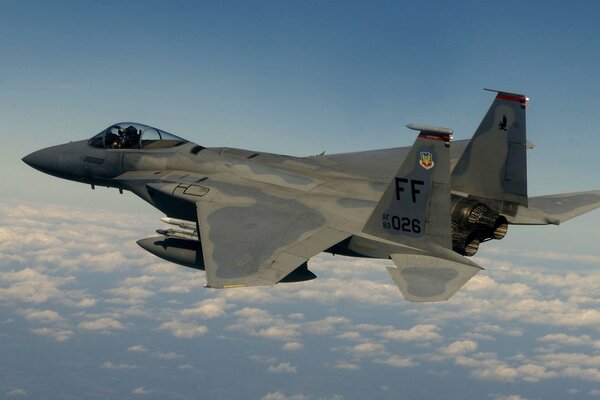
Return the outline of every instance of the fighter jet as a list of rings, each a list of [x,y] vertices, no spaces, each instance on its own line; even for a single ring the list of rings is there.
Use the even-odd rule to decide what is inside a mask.
[[[105,186],[130,191],[166,214],[162,219],[170,228],[157,230],[158,236],[139,240],[137,244],[151,253],[171,262],[205,271],[207,288],[232,288],[311,280],[317,276],[308,269],[308,260],[322,252],[348,256],[393,260],[386,268],[406,300],[423,302],[447,300],[482,268],[471,259],[481,243],[504,238],[510,225],[556,225],[600,206],[600,190],[535,197],[527,197],[526,152],[531,145],[526,138],[526,111],[528,99],[524,95],[495,90],[496,97],[471,140],[454,141],[451,129],[412,124],[407,127],[419,133],[412,147],[304,157],[297,157],[231,148],[207,148],[156,128],[129,122],[114,124],[89,139],[42,149],[23,158],[24,162],[47,174],[95,186]]]

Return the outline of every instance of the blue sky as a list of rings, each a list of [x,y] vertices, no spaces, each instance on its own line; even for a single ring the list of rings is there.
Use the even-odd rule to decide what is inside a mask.
[[[409,145],[414,140],[404,125],[415,122],[455,128],[457,138],[470,138],[493,97],[483,87],[520,91],[531,97],[528,137],[539,147],[530,155],[531,191],[538,194],[561,190],[583,190],[589,187],[586,180],[574,177],[584,163],[586,170],[597,170],[595,113],[600,52],[596,3],[504,2],[492,5],[480,2],[402,4],[398,2],[357,3],[341,2],[211,2],[78,2],[69,3],[5,2],[0,17],[0,114],[6,146],[2,147],[0,178],[11,183],[31,179],[32,184],[44,185],[45,179],[17,163],[21,156],[42,146],[89,137],[115,121],[131,120],[153,125],[208,146],[230,146],[301,155]],[[48,189],[47,197],[62,203],[64,191],[80,192],[69,183],[57,183]],[[13,197],[35,196],[33,187],[20,185]],[[106,196],[99,204],[113,205],[114,196]],[[73,204],[81,204],[84,194],[73,195]]]
[[[452,303],[433,307],[406,303],[390,283],[382,264],[319,257],[314,264],[322,281],[232,294],[203,290],[203,274],[160,262],[136,247],[135,240],[153,234],[160,214],[129,194],[61,181],[28,168],[19,158],[39,148],[92,136],[115,121],[131,120],[156,126],[206,146],[233,146],[301,156],[410,145],[415,138],[404,125],[415,122],[450,127],[460,139],[471,137],[493,98],[483,87],[519,91],[529,96],[528,137],[537,147],[528,153],[531,195],[600,189],[597,119],[600,87],[600,6],[595,2],[372,2],[26,2],[8,1],[0,5],[0,182],[0,275],[0,395],[48,399],[69,394],[76,398],[180,397],[245,398],[282,399],[432,397],[511,399],[584,398],[600,394],[600,350],[597,316],[600,212],[595,212],[560,227],[514,228],[503,242],[483,247],[479,262],[489,268]]]

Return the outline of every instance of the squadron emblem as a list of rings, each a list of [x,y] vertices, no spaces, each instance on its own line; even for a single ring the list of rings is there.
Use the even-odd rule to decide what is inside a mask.
[[[429,152],[420,152],[420,159],[419,163],[422,167],[426,169],[430,169],[434,167],[435,163],[434,163],[432,154]]]
[[[507,131],[507,119],[506,115],[503,115],[502,120],[499,124],[499,129],[505,131]]]

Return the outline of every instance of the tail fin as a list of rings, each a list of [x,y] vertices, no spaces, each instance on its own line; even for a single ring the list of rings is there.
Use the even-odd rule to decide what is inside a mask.
[[[473,262],[452,251],[451,205],[449,148],[452,130],[447,129],[413,125],[409,125],[410,129],[421,130],[419,135],[407,156],[370,217],[363,232],[413,247],[401,253],[389,254],[396,267],[387,267],[388,272],[406,299],[410,301],[429,302],[447,300],[461,287],[482,268]]]
[[[452,190],[485,199],[509,202],[527,206],[527,174],[526,151],[528,146],[526,136],[526,117],[525,112],[528,100],[524,95],[486,89],[497,93],[496,97],[462,156],[457,163],[452,173]]]
[[[423,248],[432,244],[451,249],[450,182],[449,148],[452,130],[448,129],[414,125],[408,125],[409,128],[420,131],[419,135],[397,173],[380,200],[362,231],[392,241],[416,245]]]

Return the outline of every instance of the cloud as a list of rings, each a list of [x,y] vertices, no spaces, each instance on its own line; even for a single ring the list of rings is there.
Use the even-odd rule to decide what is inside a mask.
[[[541,380],[555,378],[561,376],[558,372],[553,370],[549,365],[539,360],[532,361],[528,361],[526,357],[513,357],[514,360],[525,362],[511,365],[505,361],[498,360],[496,353],[476,353],[470,356],[458,355],[455,359],[455,364],[473,369],[470,374],[478,379],[503,381],[512,382],[518,379],[528,382],[537,382]]]
[[[82,329],[87,330],[96,330],[100,331],[117,330],[124,329],[127,327],[117,320],[109,317],[105,317],[103,318],[99,318],[95,320],[81,322],[78,326]]]
[[[52,338],[58,342],[63,342],[69,339],[74,333],[73,331],[65,329],[51,328],[46,327],[42,328],[38,328],[30,330],[35,334],[43,336],[47,336]]]
[[[545,366],[529,363],[530,364],[521,365],[516,368],[519,373],[524,381],[529,382],[537,382],[543,379],[547,379],[554,378],[559,376],[557,372],[553,371],[549,371]]]
[[[120,363],[122,364],[115,364],[111,362],[106,362],[101,365],[102,368],[109,369],[136,369],[139,367],[135,365]]]
[[[290,342],[288,342],[283,345],[281,349],[285,351],[296,351],[300,350],[304,347],[302,343],[294,341]]]
[[[280,297],[278,292],[276,297],[273,292],[273,288],[255,287],[247,287],[245,288],[238,288],[235,290],[227,290],[219,294],[229,302],[242,302],[250,304],[267,304],[275,302],[275,299]],[[283,286],[289,286],[288,284]]]
[[[239,331],[250,335],[272,340],[276,340],[288,342],[297,340],[301,335],[301,325],[297,323],[289,323],[282,318],[271,314],[265,310],[251,307],[246,307],[233,313],[238,319],[236,323],[225,328],[231,331]]]
[[[130,346],[127,350],[130,352],[139,352],[139,353],[143,352],[147,352],[148,350],[142,345],[133,345],[135,346]]]
[[[470,340],[464,340],[460,341],[456,341],[445,347],[440,348],[441,352],[447,355],[453,356],[463,354],[474,352],[478,346],[476,341]]]
[[[141,287],[131,286],[123,286],[108,290],[109,293],[115,296],[106,300],[107,303],[114,303],[121,304],[136,305],[143,304],[146,300],[148,298],[152,296],[153,292],[147,289]]]
[[[63,319],[59,313],[55,311],[51,310],[43,310],[27,309],[22,311],[26,319],[30,321],[47,322],[55,322],[60,321]]]
[[[346,375],[363,368],[363,362],[374,363],[383,374],[395,368],[410,368],[403,372],[417,376],[424,371],[441,374],[450,362],[463,371],[463,380],[490,380],[504,382],[540,382],[553,379],[573,388],[581,381],[600,382],[600,341],[591,333],[600,323],[599,272],[579,269],[574,258],[569,261],[569,268],[551,269],[494,260],[482,262],[488,269],[476,277],[448,303],[423,305],[404,301],[382,267],[390,261],[355,260],[324,255],[311,259],[311,269],[318,271],[319,279],[308,283],[223,291],[202,290],[205,274],[163,262],[139,250],[134,240],[142,234],[132,217],[111,215],[77,220],[65,209],[52,216],[51,210],[37,210],[29,216],[22,209],[23,226],[0,227],[0,302],[28,326],[35,327],[30,333],[62,342],[80,333],[74,327],[90,331],[112,331],[128,329],[133,336],[120,346],[130,352],[149,352],[151,357],[166,360],[179,360],[185,356],[172,352],[154,352],[137,343],[149,343],[147,335],[201,338],[214,346],[242,338],[245,343],[269,354],[255,370],[263,372],[295,374],[301,368],[281,358],[313,352],[315,338],[344,359],[336,360],[325,354],[322,364],[332,373]],[[174,361],[173,366],[186,370],[201,363],[186,354],[185,361]],[[107,361],[99,366],[108,369],[134,369],[134,364]],[[35,239],[21,245],[17,241],[30,233]],[[101,261],[119,264],[105,267],[89,265]],[[503,344],[514,341],[523,344],[512,348]],[[482,353],[479,347],[484,347],[498,353]],[[275,390],[271,395],[291,397]],[[98,279],[98,273],[113,272]],[[533,341],[544,348],[528,346]],[[40,336],[37,340],[54,345]]]
[[[308,333],[322,335],[332,334],[335,330],[337,326],[342,325],[348,324],[352,321],[346,317],[334,316],[329,316],[325,318],[320,320],[307,322],[303,325],[303,329]]]
[[[18,397],[27,395],[27,393],[24,389],[18,388],[10,390],[6,393],[6,396],[11,397]]]
[[[439,340],[443,337],[438,332],[441,330],[437,326],[429,324],[419,324],[407,330],[388,329],[380,333],[381,336],[387,339],[401,341],[434,341]]]
[[[277,391],[278,392],[270,392],[265,395],[260,399],[262,400],[309,400],[309,397],[300,394],[288,396],[281,392]]]
[[[0,272],[0,301],[17,301],[37,304],[46,302],[52,299],[61,299],[64,295],[60,287],[68,283],[73,281],[73,278],[63,278],[51,277],[32,268],[26,268],[18,271]]]
[[[238,317],[246,320],[253,325],[263,325],[276,323],[282,321],[282,320],[273,316],[266,310],[252,307],[246,307],[234,313],[234,315]]]
[[[600,382],[600,355],[579,353],[561,353],[539,354],[530,358],[523,355],[518,355],[510,358],[510,360],[500,361],[495,353],[476,353],[470,356],[458,355],[455,359],[455,363],[460,366],[470,368],[472,376],[478,379],[505,381],[511,382],[518,379],[528,382],[538,382],[545,379],[564,378]]]
[[[345,370],[356,370],[360,369],[360,366],[358,364],[349,362],[340,362],[336,364],[335,364],[334,368]]]
[[[212,319],[220,317],[226,315],[226,309],[230,307],[226,302],[226,298],[215,298],[213,299],[208,299],[197,303],[195,307],[183,309],[181,312],[181,315],[187,317],[198,317],[204,319]]]
[[[480,379],[512,382],[519,376],[519,372],[517,370],[498,360],[493,357],[481,359],[467,357],[460,355],[455,360],[456,364],[458,365],[472,368],[471,376]]]
[[[340,301],[351,301],[363,304],[376,305],[380,306],[387,305],[400,301],[400,294],[396,286],[389,283],[385,283],[364,279],[354,279],[350,282],[339,279],[329,278],[324,277],[315,280],[310,286],[301,284],[284,290],[277,287],[278,295],[287,298],[301,299],[307,301],[315,301],[321,303],[332,303]],[[348,260],[351,265],[352,261]]]
[[[258,354],[249,354],[249,359],[257,363],[266,364],[274,364],[277,360],[276,358],[272,357],[270,357]]]
[[[406,357],[395,356],[391,356],[383,359],[375,359],[374,362],[378,364],[381,364],[393,367],[401,368],[412,367],[417,364],[410,358]]]
[[[172,263],[162,262],[157,258],[150,258],[150,264],[143,269],[145,274],[153,278],[151,284],[144,283],[144,285],[156,288],[156,292],[174,295],[180,295],[195,292],[202,292],[206,290],[203,287],[205,283],[205,274],[196,270],[183,267]]]
[[[560,252],[552,251],[521,251],[519,254],[525,257],[548,260],[557,261],[568,261],[582,263],[589,263],[595,265],[600,264],[600,256],[581,254],[564,253]]]
[[[600,370],[597,368],[583,368],[575,366],[565,368],[562,372],[562,376],[572,378],[587,380],[591,381],[600,382]]]
[[[471,320],[484,321],[477,333],[494,333],[494,328],[508,323],[513,324],[520,323],[519,328],[503,328],[502,334],[516,336],[523,335],[522,324],[568,327],[593,327],[600,323],[600,312],[597,308],[599,298],[591,296],[600,281],[600,274],[595,272],[584,275],[571,273],[555,274],[546,271],[542,273],[530,268],[487,259],[480,262],[490,267],[485,275],[477,274],[449,303],[442,303],[419,311],[418,318],[423,321],[436,319],[446,321],[459,320]],[[521,282],[513,283],[516,279]]]
[[[378,343],[370,342],[364,342],[366,343],[361,343],[349,348],[350,352],[357,357],[370,357],[380,355],[385,353],[385,348],[382,344]]]
[[[152,356],[159,359],[166,360],[174,360],[184,358],[184,356],[180,354],[173,352],[154,352]]]
[[[137,387],[132,390],[132,394],[137,395],[144,395],[152,393],[152,390],[147,389],[144,387]]]
[[[95,299],[90,297],[87,297],[82,299],[77,303],[73,305],[76,307],[79,308],[87,308],[92,307],[96,305],[96,301]]]
[[[72,258],[58,260],[57,263],[60,267],[73,271],[79,268],[85,268],[89,271],[105,273],[111,273],[120,266],[125,265],[130,263],[130,260],[124,254],[119,251],[112,251],[98,254],[88,253],[79,254]]]
[[[157,277],[149,275],[140,275],[142,276],[133,277],[129,277],[119,282],[119,285],[123,287],[129,287],[144,286],[156,281]]]
[[[512,307],[501,312],[502,316],[507,319],[518,319],[524,322],[556,326],[582,327],[585,326],[597,326],[600,322],[600,310],[592,309],[582,309],[575,304],[558,299],[548,300],[528,299],[524,299],[514,303],[514,308]]]
[[[475,332],[480,333],[489,333],[500,334],[513,337],[518,337],[523,335],[523,330],[516,328],[506,328],[501,326],[497,324],[483,323],[479,323],[475,328]]]
[[[345,340],[355,341],[359,341],[363,339],[360,333],[359,333],[355,331],[347,331],[337,336],[337,338]]]
[[[45,270],[60,274],[67,272],[71,274],[84,270],[88,272],[108,272],[118,268],[125,269],[129,266],[144,263],[145,257],[139,257],[139,250],[135,248],[134,238],[137,233],[128,228],[136,225],[130,216],[122,215],[110,217],[106,212],[95,210],[93,212],[58,206],[17,204],[9,206],[5,203],[0,206],[0,220],[19,220],[19,225],[0,228],[0,252],[3,260],[9,259],[27,261],[29,269],[33,265],[41,273]],[[43,289],[38,296],[31,299],[35,301],[43,301],[43,295],[49,293]]]
[[[535,358],[551,368],[562,368],[572,366],[600,367],[600,355],[577,353],[555,353],[551,354],[544,354],[536,356]]]
[[[208,328],[206,326],[190,323],[179,321],[169,321],[161,324],[158,329],[161,330],[166,330],[170,331],[173,336],[180,338],[190,339],[191,338],[204,335],[208,332]]]
[[[589,346],[600,350],[600,340],[593,339],[588,335],[581,335],[579,336],[569,335],[562,333],[556,334],[548,334],[544,336],[537,339],[538,341],[551,343],[568,346]]]
[[[524,283],[520,282],[515,283],[509,282],[498,282],[490,275],[485,275],[479,274],[474,277],[465,285],[464,290],[468,293],[470,292],[476,295],[480,293],[493,293],[494,297],[525,298],[534,296],[538,294],[536,290]]]
[[[261,329],[252,334],[266,339],[288,341],[293,340],[299,337],[299,334],[295,327],[290,325],[283,325],[279,326],[273,326]]]
[[[297,367],[292,365],[291,364],[286,362],[287,363],[279,363],[278,365],[274,366],[272,365],[267,368],[267,371],[273,373],[297,373]]]

